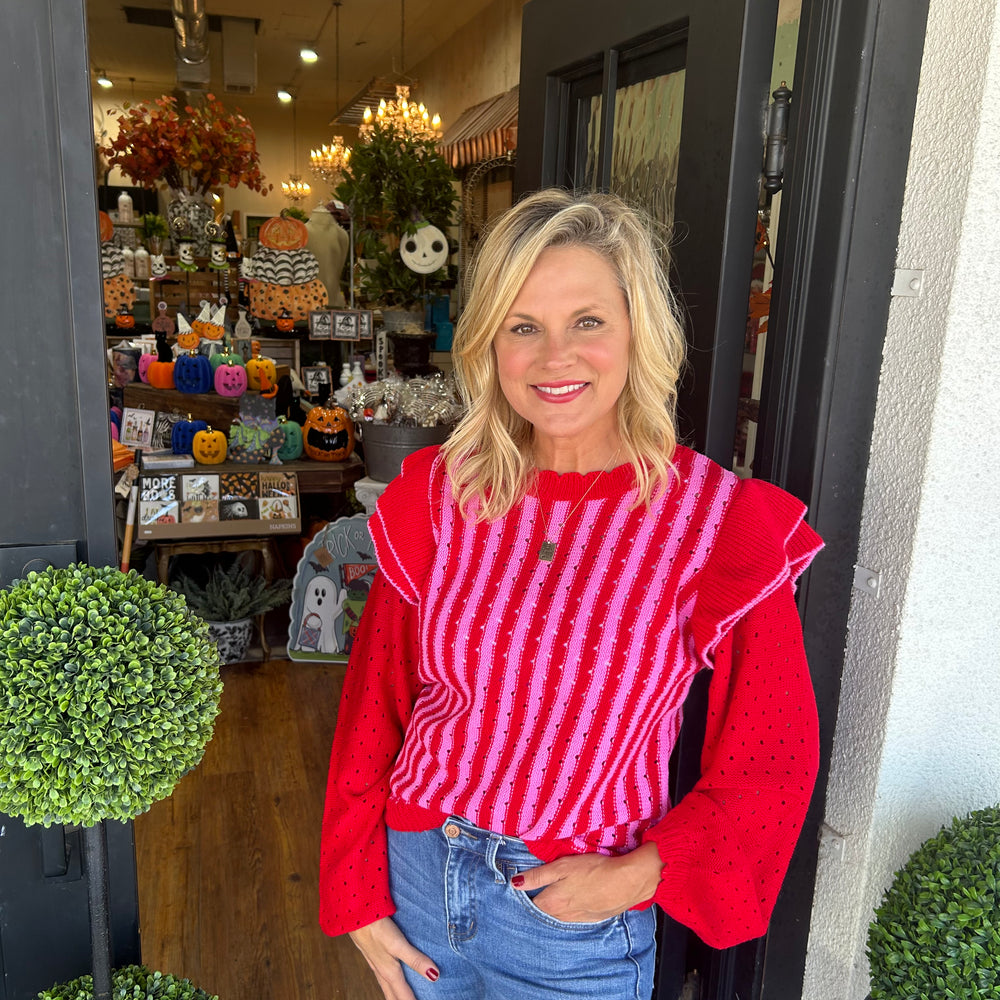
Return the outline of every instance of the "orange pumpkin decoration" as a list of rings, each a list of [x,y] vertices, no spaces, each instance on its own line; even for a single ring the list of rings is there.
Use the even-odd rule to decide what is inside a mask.
[[[261,225],[258,234],[258,239],[261,245],[275,250],[289,250],[300,249],[306,245],[308,238],[308,230],[305,224],[298,220],[287,215],[283,209],[280,215],[269,219]]]
[[[291,332],[294,328],[295,319],[287,309],[283,308],[280,314],[275,321],[276,328],[282,332]]]
[[[135,327],[135,316],[123,305],[119,310],[115,317],[115,327],[123,329],[131,329]]]
[[[174,376],[174,362],[158,361],[154,361],[149,364],[147,371],[149,384],[156,388],[165,389],[171,389],[175,388]]]
[[[200,339],[199,334],[192,329],[187,330],[177,334],[177,342],[180,347],[186,350],[195,350],[199,347]]]
[[[274,386],[277,380],[276,366],[274,360],[260,355],[260,346],[258,341],[252,341],[252,357],[245,365],[247,376],[248,388],[259,392],[265,383],[267,388]]]
[[[201,430],[195,433],[192,442],[192,454],[196,461],[202,464],[219,464],[225,461],[227,454],[227,438],[223,432],[214,430],[210,425],[206,430]]]
[[[99,211],[99,229],[101,242],[108,242],[113,238],[114,232],[113,222],[107,212]]]
[[[354,450],[354,426],[345,409],[338,406],[330,407],[317,405],[309,410],[303,430],[303,443],[305,452],[310,458],[320,461],[344,461]]]

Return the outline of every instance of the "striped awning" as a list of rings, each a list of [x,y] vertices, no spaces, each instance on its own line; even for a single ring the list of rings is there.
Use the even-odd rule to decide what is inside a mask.
[[[510,90],[465,110],[445,133],[438,147],[452,168],[459,168],[504,155],[517,148],[518,85]]]

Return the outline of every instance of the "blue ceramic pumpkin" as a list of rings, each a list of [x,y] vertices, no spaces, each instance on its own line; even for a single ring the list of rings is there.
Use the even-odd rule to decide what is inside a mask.
[[[194,436],[198,431],[207,430],[208,426],[206,421],[200,420],[192,420],[189,415],[189,419],[179,421],[174,424],[171,435],[171,445],[173,454],[192,454]]]
[[[213,387],[214,373],[210,362],[207,357],[196,352],[192,352],[177,358],[174,367],[174,380],[175,386],[179,391],[192,394],[210,392]]]

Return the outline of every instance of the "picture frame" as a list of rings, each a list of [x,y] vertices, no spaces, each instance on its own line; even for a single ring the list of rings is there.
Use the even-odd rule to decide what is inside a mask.
[[[311,401],[316,402],[325,400],[333,391],[333,376],[331,367],[327,365],[315,365],[311,366],[301,366],[300,375],[303,385],[310,396]]]
[[[372,310],[358,310],[359,324],[359,340],[369,340],[373,339],[373,331],[374,327],[373,314]]]
[[[357,342],[360,338],[360,319],[358,310],[332,310],[334,327],[332,339],[338,341]]]
[[[150,450],[153,446],[153,437],[156,415],[156,411],[129,407],[124,407],[122,414],[119,435],[120,443],[134,449]]]
[[[309,340],[329,340],[334,339],[335,325],[335,311],[328,309],[310,311],[308,319]]]

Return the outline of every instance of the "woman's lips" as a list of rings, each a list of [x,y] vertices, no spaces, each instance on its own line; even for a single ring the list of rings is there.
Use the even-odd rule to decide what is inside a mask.
[[[533,389],[538,397],[548,402],[557,403],[565,403],[577,399],[589,386],[589,382],[566,382],[564,383],[552,383],[532,385]]]

